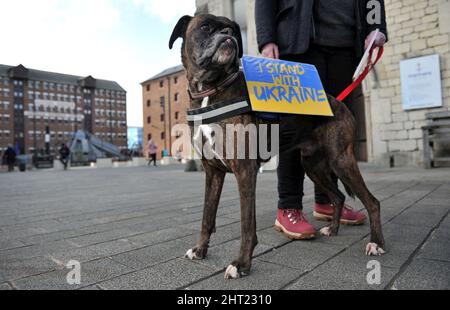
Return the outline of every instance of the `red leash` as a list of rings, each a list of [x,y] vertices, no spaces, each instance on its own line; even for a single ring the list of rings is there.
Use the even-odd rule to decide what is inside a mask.
[[[381,58],[383,53],[384,49],[383,47],[379,47],[378,53],[377,57],[373,63],[372,60],[373,52],[377,46],[373,46],[370,52],[369,60],[367,66],[357,79],[339,95],[336,99],[340,101],[342,101],[346,98],[347,98],[350,93],[354,91],[354,89],[358,87],[367,76],[369,73],[375,66]]]

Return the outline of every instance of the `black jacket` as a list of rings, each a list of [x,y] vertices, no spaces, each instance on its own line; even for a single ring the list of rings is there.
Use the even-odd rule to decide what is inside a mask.
[[[305,53],[309,46],[311,39],[314,38],[314,31],[313,10],[314,0],[256,0],[255,5],[255,14],[257,37],[259,52],[267,43],[276,43],[280,49],[280,56]],[[356,45],[356,54],[358,58],[362,57],[364,50],[364,45],[366,37],[374,30],[378,28],[387,36],[384,0],[378,0],[381,5],[381,24],[369,25],[366,18],[369,11],[367,7],[368,0],[355,0],[357,8],[356,11],[357,32]]]
[[[10,164],[14,164],[16,160],[16,153],[14,149],[9,147],[5,152],[3,156],[3,159],[5,163],[9,165]]]
[[[60,148],[59,152],[61,159],[65,159],[69,157],[70,155],[70,149],[66,146]]]

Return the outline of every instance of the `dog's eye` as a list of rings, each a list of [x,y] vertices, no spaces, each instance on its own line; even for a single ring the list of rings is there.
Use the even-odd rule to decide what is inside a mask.
[[[205,32],[210,32],[210,28],[209,25],[205,24],[201,26],[201,30]]]

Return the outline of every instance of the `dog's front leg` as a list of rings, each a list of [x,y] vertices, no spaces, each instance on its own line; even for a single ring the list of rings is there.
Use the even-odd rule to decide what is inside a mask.
[[[206,176],[205,192],[204,209],[200,239],[196,247],[189,250],[184,256],[192,260],[196,259],[200,260],[205,258],[207,254],[211,234],[215,232],[216,215],[224,181],[225,175],[223,171],[213,168],[206,164],[204,165]]]
[[[240,197],[241,219],[241,243],[239,257],[228,266],[225,273],[225,279],[235,279],[249,274],[251,267],[251,263],[254,249],[258,242],[256,232],[256,206],[255,202],[256,186],[257,173],[259,168],[256,161],[246,161],[246,165],[241,165],[235,172],[238,184]]]

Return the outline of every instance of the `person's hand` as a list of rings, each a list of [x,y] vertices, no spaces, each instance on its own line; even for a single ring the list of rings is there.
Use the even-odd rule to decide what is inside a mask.
[[[375,46],[382,47],[386,42],[386,37],[382,32],[378,32],[378,33],[375,39],[374,44]],[[365,41],[365,50],[367,49],[372,39],[376,32],[377,31],[372,31],[367,37]]]
[[[274,43],[269,43],[265,45],[262,50],[262,56],[267,58],[278,59],[279,59],[279,51],[278,46]]]

